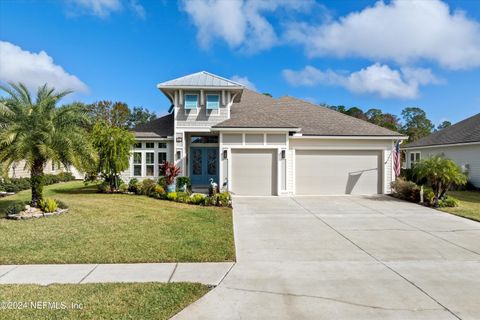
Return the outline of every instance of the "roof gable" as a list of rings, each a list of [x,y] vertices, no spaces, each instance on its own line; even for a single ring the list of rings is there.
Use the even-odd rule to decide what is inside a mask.
[[[196,73],[185,76],[167,81],[158,84],[157,87],[161,88],[168,87],[212,87],[219,88],[217,87],[234,88],[243,88],[243,85],[234,81],[218,76],[205,71],[201,71]]]
[[[435,132],[425,137],[406,145],[404,148],[419,147],[442,145],[480,142],[480,113],[479,113],[442,130]]]

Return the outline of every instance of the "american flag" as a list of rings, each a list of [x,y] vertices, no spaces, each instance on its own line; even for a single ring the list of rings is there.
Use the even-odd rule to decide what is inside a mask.
[[[400,176],[401,164],[400,143],[400,141],[397,141],[395,147],[393,151],[393,164],[396,177]]]

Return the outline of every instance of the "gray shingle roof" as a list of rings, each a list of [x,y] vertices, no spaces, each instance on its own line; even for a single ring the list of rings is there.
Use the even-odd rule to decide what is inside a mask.
[[[134,130],[136,138],[158,138],[170,136],[173,136],[174,132],[174,119],[173,114],[168,114],[168,115],[161,117],[141,125],[136,126],[133,130]]]
[[[241,84],[233,81],[204,71],[192,74],[178,78],[164,82],[158,84],[157,87],[161,88],[162,87],[226,87],[230,88],[235,87],[245,87]]]
[[[427,146],[444,145],[462,143],[480,142],[480,113],[439,131],[406,145],[404,148],[422,147]]]
[[[284,97],[276,99],[255,92],[244,88],[244,90],[241,101],[233,104],[231,111],[231,118],[221,123],[217,124],[214,128],[243,127],[268,127],[301,128],[300,132],[304,135],[341,136],[402,136],[401,134],[356,118],[352,117],[324,107],[318,106],[302,100],[291,97]]]

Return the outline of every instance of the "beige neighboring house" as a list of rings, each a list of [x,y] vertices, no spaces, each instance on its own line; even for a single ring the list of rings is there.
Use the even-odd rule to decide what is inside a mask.
[[[159,166],[164,160],[172,161],[181,168],[182,174],[190,177],[194,187],[207,187],[212,180],[223,189],[238,195],[304,195],[381,194],[390,193],[390,184],[396,178],[392,167],[394,145],[399,140],[406,139],[401,134],[311,103],[292,97],[287,96],[275,99],[248,89],[241,84],[204,71],[158,84],[158,89],[171,101],[171,113],[165,116],[135,128],[136,144],[132,152],[129,170],[123,173],[123,180],[149,178],[156,179],[159,175]]]
[[[58,174],[62,172],[68,171],[72,173],[76,179],[84,179],[84,174],[72,166],[66,169],[64,166],[55,164],[51,161],[48,161],[44,169],[44,174]],[[27,168],[25,168],[25,161],[21,161],[13,164],[9,169],[7,175],[11,178],[15,178],[30,177],[30,170]]]
[[[402,148],[406,153],[406,167],[410,168],[417,162],[423,159],[436,155],[441,155],[456,162],[464,171],[468,173],[469,181],[477,187],[480,187],[480,113],[473,116],[444,129],[409,144]]]

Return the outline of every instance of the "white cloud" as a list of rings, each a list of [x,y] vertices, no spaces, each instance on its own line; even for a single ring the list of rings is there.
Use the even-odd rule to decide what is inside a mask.
[[[145,18],[146,14],[145,9],[140,3],[138,0],[131,0],[130,2],[130,6],[137,16],[143,19]]]
[[[247,76],[243,77],[238,75],[233,75],[231,78],[231,80],[241,84],[248,88],[252,90],[257,91],[256,87],[253,82],[250,81]]]
[[[272,25],[264,15],[282,9],[293,11],[304,11],[314,3],[310,0],[269,0],[265,1],[251,0],[183,0],[182,8],[190,17],[197,28],[197,39],[201,47],[208,48],[214,39],[222,39],[232,48],[240,48],[250,52],[260,51],[271,47],[278,43],[279,39]]]
[[[113,12],[120,11],[123,7],[120,0],[68,0],[69,3],[75,7],[81,10],[86,10],[87,13],[95,15],[101,17],[105,17],[109,16]]]
[[[37,53],[26,51],[10,42],[0,41],[0,81],[5,82],[23,82],[30,90],[35,90],[40,86],[46,83],[50,86],[58,90],[65,90],[70,89],[79,92],[88,92],[87,86],[75,76],[68,73],[60,66],[55,64],[52,58],[44,50]]]
[[[283,76],[290,84],[295,85],[316,86],[314,85],[323,84],[341,86],[354,93],[367,94],[374,94],[384,98],[414,99],[419,96],[419,88],[421,85],[436,84],[440,82],[432,73],[430,69],[416,68],[403,68],[400,70],[393,70],[386,65],[377,63],[352,73],[337,72],[330,70],[322,71],[312,66],[306,66],[303,70],[295,71],[287,69],[283,71]]]
[[[374,61],[394,61],[403,65],[407,65],[421,59],[433,61],[445,68],[452,69],[463,69],[480,66],[480,23],[466,16],[464,12],[458,11],[452,12],[448,5],[439,0],[421,1],[407,1],[395,0],[387,4],[382,1],[377,2],[373,7],[366,8],[361,11],[351,13],[336,20],[317,24],[297,23],[288,25],[285,36],[287,40],[304,45],[307,53],[310,57],[331,56],[343,58],[348,56],[365,58]]]

